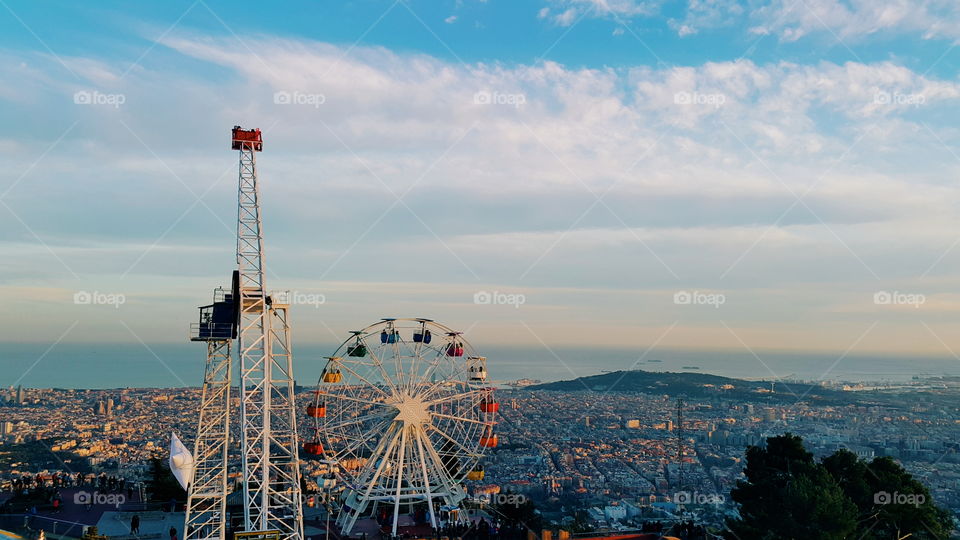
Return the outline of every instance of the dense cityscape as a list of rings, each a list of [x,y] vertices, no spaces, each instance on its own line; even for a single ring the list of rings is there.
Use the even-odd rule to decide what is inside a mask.
[[[848,405],[817,405],[788,394],[771,404],[772,394],[758,394],[754,402],[731,398],[722,386],[694,389],[691,396],[608,391],[586,388],[574,392],[518,387],[500,389],[499,447],[486,453],[484,479],[468,483],[471,500],[483,502],[510,495],[532,500],[548,525],[585,530],[634,530],[654,520],[672,521],[684,516],[718,527],[735,510],[729,492],[743,476],[744,452],[748,445],[761,445],[765,438],[789,432],[801,436],[814,455],[823,456],[844,448],[865,459],[888,455],[903,463],[907,470],[929,487],[937,505],[959,512],[960,457],[956,441],[960,416],[954,395],[960,380],[924,380],[880,391],[859,385],[836,388],[850,396]],[[148,479],[150,458],[164,457],[171,432],[179,433],[189,445],[196,423],[198,388],[89,390],[30,389],[18,387],[7,390],[0,412],[3,440],[0,450],[0,486],[8,493],[17,477],[41,475],[107,474],[135,484]],[[306,456],[303,468],[310,493],[329,475],[328,465]],[[303,411],[314,393],[304,388],[297,393]],[[35,443],[29,453],[4,451]],[[234,479],[240,463],[231,462]],[[310,423],[303,417],[301,431]]]

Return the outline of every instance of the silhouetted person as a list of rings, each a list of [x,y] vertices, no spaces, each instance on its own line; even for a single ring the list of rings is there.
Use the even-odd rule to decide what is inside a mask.
[[[131,520],[130,529],[131,527],[131,534],[139,534],[140,519],[139,515],[134,515]]]

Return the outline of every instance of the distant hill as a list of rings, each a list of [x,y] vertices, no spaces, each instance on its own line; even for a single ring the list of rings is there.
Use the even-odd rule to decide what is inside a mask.
[[[854,396],[850,393],[826,388],[816,385],[797,383],[772,383],[768,381],[750,381],[702,373],[655,372],[634,370],[611,372],[568,380],[529,386],[526,390],[563,391],[569,392],[578,391],[661,394],[702,398],[722,396],[729,399],[773,403],[793,403],[799,400],[824,404],[847,404],[869,396],[863,394]]]

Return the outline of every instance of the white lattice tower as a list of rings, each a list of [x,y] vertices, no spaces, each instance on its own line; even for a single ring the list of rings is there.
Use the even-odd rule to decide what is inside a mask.
[[[231,372],[231,340],[227,339],[208,340],[204,380],[201,395],[197,434],[194,445],[195,468],[193,481],[189,487],[186,508],[184,540],[201,540],[224,539],[226,535],[227,468],[229,452],[229,419]]]
[[[281,540],[302,540],[303,532],[292,362],[287,304],[273,303],[266,293],[264,282],[263,242],[259,187],[256,170],[256,152],[261,149],[259,130],[245,132],[234,127],[234,148],[240,151],[239,171],[237,260],[239,273],[239,315],[238,344],[241,374],[241,441],[244,499],[244,522],[246,531],[279,531]]]

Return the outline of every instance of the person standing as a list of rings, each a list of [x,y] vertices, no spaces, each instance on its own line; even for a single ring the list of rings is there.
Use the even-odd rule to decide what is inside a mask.
[[[139,534],[140,518],[138,514],[136,514],[132,517],[130,526],[131,534]]]

